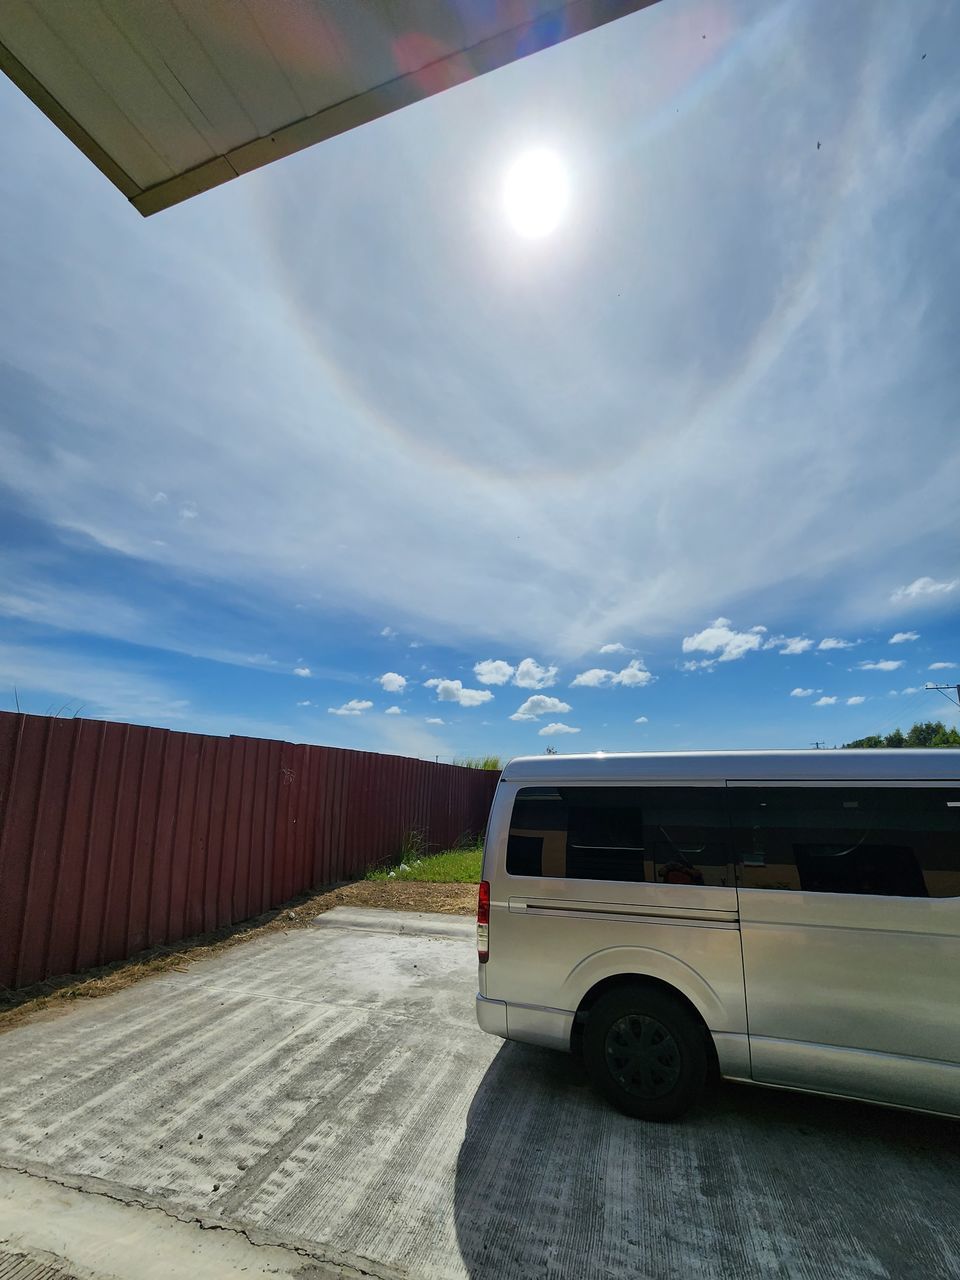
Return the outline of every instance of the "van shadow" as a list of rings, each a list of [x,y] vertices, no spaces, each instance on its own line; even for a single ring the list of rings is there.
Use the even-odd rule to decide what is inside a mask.
[[[593,1095],[579,1061],[569,1056],[507,1041],[493,1060],[473,1099],[456,1168],[454,1211],[459,1248],[468,1275],[478,1280],[521,1278],[729,1280],[733,1277],[875,1280],[919,1275],[927,1280],[951,1280],[960,1274],[960,1123],[847,1102],[725,1083],[696,1112],[673,1124],[634,1121],[622,1116]]]

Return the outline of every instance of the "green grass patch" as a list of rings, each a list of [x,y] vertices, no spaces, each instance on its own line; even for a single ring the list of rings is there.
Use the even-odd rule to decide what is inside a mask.
[[[395,880],[437,883],[479,883],[482,857],[482,843],[467,848],[450,850],[431,856],[423,856],[407,853],[398,865],[380,868],[367,873],[366,879],[377,881]]]

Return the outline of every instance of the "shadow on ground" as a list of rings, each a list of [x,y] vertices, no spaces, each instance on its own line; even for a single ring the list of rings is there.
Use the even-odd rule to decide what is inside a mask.
[[[579,1062],[569,1056],[507,1042],[493,1060],[473,1099],[456,1169],[455,1218],[459,1247],[469,1275],[479,1280],[531,1277],[695,1280],[770,1277],[810,1280],[901,1280],[905,1277],[951,1280],[960,1275],[960,1123],[863,1105],[738,1085],[723,1085],[699,1111],[672,1125],[625,1119],[592,1095]]]

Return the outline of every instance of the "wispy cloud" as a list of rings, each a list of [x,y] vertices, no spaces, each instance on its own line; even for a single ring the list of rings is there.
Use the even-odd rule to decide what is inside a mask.
[[[930,664],[928,668],[929,670],[934,671],[950,669],[956,668],[958,664],[956,662],[944,661],[939,661]]]
[[[855,695],[847,698],[846,701],[846,705],[850,706],[854,706],[862,704],[866,701],[866,697],[859,695]]]
[[[915,631],[898,631],[891,636],[888,642],[890,644],[898,644],[916,641],[920,638],[919,634]]]
[[[781,656],[791,656],[800,655],[808,651],[813,647],[814,641],[808,638],[798,636],[786,639],[780,649]]]
[[[624,655],[637,652],[619,642],[613,642],[601,645],[597,651],[602,655]]]
[[[820,651],[843,650],[848,649],[856,646],[860,642],[833,637],[827,637],[822,639],[817,647]]]
[[[945,580],[937,580],[928,576],[924,576],[915,579],[910,583],[895,590],[890,597],[894,603],[899,603],[905,600],[920,600],[930,597],[942,597],[956,590],[960,584],[960,578]]]
[[[896,670],[906,664],[904,660],[881,659],[874,661],[864,661],[858,664],[858,669],[866,671],[881,671],[888,672]]]

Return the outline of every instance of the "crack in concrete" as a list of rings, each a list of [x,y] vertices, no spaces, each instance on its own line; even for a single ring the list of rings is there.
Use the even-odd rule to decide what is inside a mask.
[[[49,1172],[21,1165],[0,1161],[0,1170],[15,1173],[83,1194],[96,1195],[127,1207],[156,1213],[187,1226],[195,1226],[204,1231],[220,1231],[243,1237],[253,1248],[274,1248],[284,1250],[322,1266],[336,1268],[339,1280],[407,1280],[409,1273],[392,1270],[374,1270],[280,1239],[270,1239],[268,1233],[261,1233],[246,1227],[225,1222],[207,1221],[188,1210],[181,1212],[166,1204],[108,1189],[105,1182],[86,1175],[67,1175],[58,1177]]]

